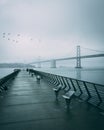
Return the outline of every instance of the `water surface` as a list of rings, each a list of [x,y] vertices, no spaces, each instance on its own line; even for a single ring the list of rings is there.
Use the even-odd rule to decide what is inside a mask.
[[[103,84],[104,86],[104,68],[83,68],[79,69],[75,68],[71,68],[65,67],[67,68],[39,68],[37,69],[36,67],[37,70],[51,73],[60,75],[68,77],[77,79],[86,81],[95,83],[99,84]]]

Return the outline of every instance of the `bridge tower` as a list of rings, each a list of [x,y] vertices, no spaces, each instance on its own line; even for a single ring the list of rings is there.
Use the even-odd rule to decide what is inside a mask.
[[[80,46],[78,44],[77,48],[76,59],[76,68],[81,68],[81,56],[80,58],[81,54]]]
[[[56,60],[51,60],[51,68],[56,68]]]

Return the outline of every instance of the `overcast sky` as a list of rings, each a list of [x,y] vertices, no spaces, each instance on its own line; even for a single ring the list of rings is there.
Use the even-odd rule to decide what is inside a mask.
[[[75,55],[76,47],[77,45],[81,45],[83,47],[91,48],[95,50],[100,50],[104,51],[104,0],[0,0],[0,62],[27,62],[38,59],[39,57],[49,59],[47,58],[67,57]]]

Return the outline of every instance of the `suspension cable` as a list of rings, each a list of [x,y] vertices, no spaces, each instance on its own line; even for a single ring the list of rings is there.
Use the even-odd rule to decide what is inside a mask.
[[[81,48],[86,49],[92,51],[99,52],[103,52],[104,54],[104,51],[92,49],[90,48],[86,48],[81,46]]]

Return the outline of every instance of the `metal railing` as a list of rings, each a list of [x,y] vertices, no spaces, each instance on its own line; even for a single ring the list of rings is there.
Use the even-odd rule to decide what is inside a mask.
[[[15,70],[15,71],[8,75],[0,79],[0,92],[4,91],[2,90],[7,90],[8,89],[8,85],[12,79],[14,79],[17,74],[18,74],[20,70],[18,69]]]
[[[66,92],[70,90],[74,90],[75,91],[75,95],[81,99],[88,102],[89,103],[103,110],[104,110],[104,85],[97,84],[90,82],[80,80],[72,78],[62,76],[58,75],[45,72],[43,72],[35,70],[30,69],[29,72],[36,75],[39,75],[45,80],[49,83],[50,83],[54,86],[62,85],[62,89]]]

